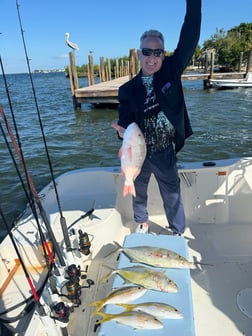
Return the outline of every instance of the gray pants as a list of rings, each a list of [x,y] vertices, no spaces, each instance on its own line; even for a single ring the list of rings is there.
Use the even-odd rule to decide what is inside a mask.
[[[185,216],[180,190],[180,181],[176,164],[177,160],[172,144],[168,148],[163,151],[147,156],[142,167],[141,172],[135,181],[136,197],[133,197],[133,204],[134,218],[137,223],[143,223],[148,221],[147,201],[148,197],[147,192],[148,184],[152,173],[153,173],[157,181],[162,199],[165,212],[169,226],[174,233],[183,233],[185,229]]]

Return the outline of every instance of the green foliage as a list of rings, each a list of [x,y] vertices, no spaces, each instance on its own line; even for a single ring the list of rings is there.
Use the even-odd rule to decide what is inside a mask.
[[[236,70],[238,66],[240,58],[240,54],[243,52],[247,52],[252,49],[252,23],[241,23],[240,25],[235,27],[231,29],[226,33],[224,29],[216,29],[215,34],[211,36],[211,38],[203,43],[203,50],[210,48],[215,48],[218,59],[218,63],[223,66]]]
[[[230,30],[229,31],[230,34],[233,34],[233,37],[240,41],[241,48],[246,52],[252,49],[252,23],[241,23],[240,25],[235,27]]]

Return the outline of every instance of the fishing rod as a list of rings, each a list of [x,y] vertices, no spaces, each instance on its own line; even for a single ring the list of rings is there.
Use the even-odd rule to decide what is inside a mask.
[[[18,246],[14,238],[13,233],[10,229],[4,214],[0,205],[0,214],[2,218],[4,224],[12,243],[19,260],[26,278],[32,293],[34,300],[37,304],[38,310],[37,310],[40,316],[44,318],[44,320],[42,320],[43,325],[44,324],[48,327],[53,329],[54,330],[49,329],[52,333],[52,335],[56,335],[57,330],[55,325],[54,322],[51,322],[51,318],[47,313],[44,306],[41,304],[39,296],[31,279],[27,269],[24,261],[19,251]],[[68,336],[69,335],[66,327],[61,327],[62,333],[62,335]],[[21,315],[21,317],[23,317],[24,311],[23,311]],[[8,320],[4,322],[12,322]]]
[[[13,236],[13,234],[8,225],[4,214],[0,206],[0,214],[1,216],[7,232],[12,242],[12,243],[17,255],[20,262],[26,278],[33,295],[35,301],[38,302],[39,302],[39,297],[37,293],[33,283],[30,277],[24,262],[22,257],[18,249],[17,243],[16,242]]]
[[[50,238],[52,241],[53,246],[58,257],[60,262],[61,266],[65,266],[66,265],[53,232],[51,227],[44,209],[42,205],[38,194],[36,190],[32,180],[26,167],[25,162],[23,157],[23,153],[21,147],[21,143],[19,146],[17,143],[13,134],[9,123],[1,105],[0,106],[0,113],[5,123],[9,135],[11,139],[17,155],[21,163],[26,176],[27,182],[32,194],[39,209],[41,216],[43,219]],[[1,126],[1,130],[3,134],[3,130]],[[19,137],[18,136],[18,141],[20,141]],[[7,140],[6,145],[8,142]]]
[[[1,124],[1,131],[13,162],[25,193],[29,204],[34,215],[37,225],[41,241],[44,254],[46,257],[46,251],[49,258],[56,272],[58,273],[54,258],[50,247],[45,237],[40,225],[37,214],[36,208],[34,205],[33,198],[30,198],[27,191],[24,183],[18,168],[14,157],[11,150],[4,131]],[[0,56],[0,64],[2,72],[5,88],[10,108],[15,129],[17,138],[18,139],[19,147],[16,144],[16,151],[18,156],[21,160],[30,191],[31,195],[35,189],[26,167],[23,154],[21,147],[21,144],[18,132],[12,104],[8,87],[1,55]],[[8,123],[6,116],[1,105],[0,106],[0,113],[10,133],[12,133],[10,126]],[[48,232],[50,237],[55,248],[54,240],[49,231]],[[13,133],[11,137],[15,140]],[[40,198],[33,196],[39,200]],[[57,246],[55,250],[57,252]],[[46,261],[47,263],[47,258]]]
[[[47,241],[46,240],[44,234],[40,225],[36,209],[33,200],[29,196],[22,177],[19,170],[15,159],[11,149],[4,130],[0,121],[0,128],[7,147],[10,155],[12,159],[14,165],[20,181],[21,183],[27,199],[35,218],[37,225],[39,233],[40,238],[42,242],[42,246],[45,257],[46,255],[46,251],[51,263],[55,265],[55,262],[53,257],[52,252]],[[0,105],[0,114],[2,109]],[[45,258],[47,263],[47,258]]]
[[[15,117],[8,87],[4,69],[2,59],[0,54],[0,64],[1,68],[8,100],[12,117],[17,139],[18,143],[17,144],[9,123],[1,105],[0,106],[0,113],[4,121],[9,134],[12,141],[18,157],[22,165],[30,191],[33,196],[38,207],[42,218],[43,218],[46,228],[53,245],[55,251],[57,255],[60,262],[61,266],[66,266],[65,262],[63,258],[58,244],[56,240],[45,211],[40,201],[40,199],[35,188],[31,178],[27,170],[22,149],[21,143],[18,131]],[[50,259],[56,270],[55,262],[50,248],[45,238],[44,243],[48,253]],[[38,227],[39,229],[39,221],[37,221]],[[5,141],[7,145],[9,141]],[[1,132],[3,133],[3,128]]]
[[[32,200],[30,199],[19,170],[11,149],[1,123],[0,121],[0,127],[11,157],[16,168],[19,177],[22,184],[29,203],[33,211],[34,206],[34,202],[33,205],[31,203],[33,199]],[[52,279],[54,278],[50,276],[49,278],[52,292],[54,293],[57,292],[55,284],[55,280]],[[46,316],[46,314],[43,306],[39,303],[38,310],[40,316]],[[57,267],[53,258],[51,257],[52,264],[54,267],[54,271],[56,276],[61,274],[60,273]],[[15,321],[21,317],[17,317],[9,319],[5,321],[0,316],[0,324],[2,320],[5,323],[9,323]],[[38,223],[38,228],[40,232],[41,230],[41,236],[43,236],[43,232],[40,226],[37,216],[36,209],[35,212],[34,216],[36,219]],[[6,118],[7,124],[8,122],[6,116],[2,110],[3,113],[1,113],[0,114],[4,114],[4,117]],[[51,249],[49,247],[48,255],[50,251],[50,254],[52,255]],[[44,251],[44,255],[46,255],[45,250],[43,245],[42,244]],[[8,125],[8,127],[10,131],[11,132],[11,130],[9,124]],[[64,330],[65,334],[63,335],[69,335]],[[2,109],[1,104],[0,107],[0,113],[1,111]],[[44,238],[44,242],[48,244],[46,240]],[[12,138],[13,136],[12,132],[11,134]],[[28,301],[28,306],[30,305]],[[7,230],[8,232],[9,234],[9,230]],[[14,307],[11,308],[14,309]]]
[[[67,252],[72,250],[69,236],[65,217],[63,215],[57,188],[55,178],[51,161],[47,144],[45,135],[39,107],[34,84],[30,66],[30,62],[28,56],[25,39],[24,36],[24,31],[22,23],[18,0],[16,0],[16,4],[19,22],[22,39],[28,71],[32,88],[32,91],[36,108],[37,113],[40,127],[44,144],[49,167],[52,180],[55,192],[56,198],[57,203],[60,215],[60,219],[61,227]]]

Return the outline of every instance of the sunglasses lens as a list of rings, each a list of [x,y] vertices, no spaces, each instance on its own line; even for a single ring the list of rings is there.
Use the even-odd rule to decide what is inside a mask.
[[[151,56],[152,54],[152,49],[144,48],[142,50],[142,54],[145,56]]]
[[[156,57],[160,57],[162,55],[163,51],[162,49],[156,49],[145,48],[141,49],[143,55],[146,56],[151,56],[152,54]]]
[[[160,49],[157,49],[153,50],[153,55],[156,57],[160,57],[163,52],[164,51]]]

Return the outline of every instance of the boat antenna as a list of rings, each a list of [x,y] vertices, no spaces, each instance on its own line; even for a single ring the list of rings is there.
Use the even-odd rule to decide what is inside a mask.
[[[24,36],[24,31],[23,27],[19,8],[20,6],[18,2],[18,0],[16,0],[16,4],[19,22],[22,39],[28,71],[32,88],[32,91],[36,108],[37,113],[40,127],[42,135],[46,153],[47,158],[54,189],[55,191],[56,199],[60,215],[60,219],[61,227],[67,251],[71,251],[71,245],[67,227],[66,220],[63,214],[60,202],[57,188],[51,161],[47,144],[45,135],[39,107],[34,84],[30,66],[30,61],[29,59]]]

